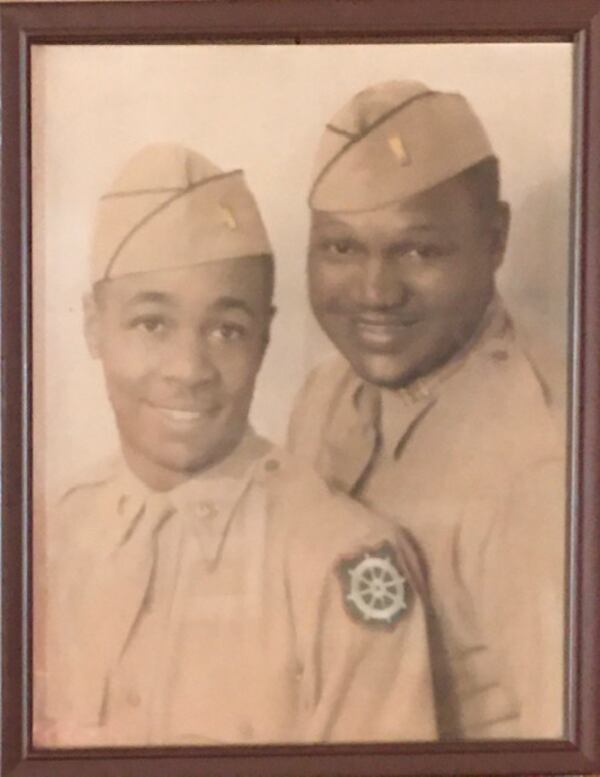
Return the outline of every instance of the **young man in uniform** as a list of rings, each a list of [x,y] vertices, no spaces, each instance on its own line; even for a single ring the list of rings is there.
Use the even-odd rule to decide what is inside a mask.
[[[418,594],[419,577],[408,540],[351,500],[332,496],[323,482],[253,432],[247,421],[255,380],[267,346],[272,315],[273,256],[257,207],[240,171],[223,172],[197,153],[175,145],[148,146],[133,157],[100,202],[92,250],[92,292],[86,303],[86,334],[91,353],[101,361],[123,451],[113,465],[76,484],[62,499],[52,523],[48,575],[36,584],[48,592],[44,645],[37,645],[34,742],[45,746],[190,745],[253,742],[288,742],[434,739],[436,732],[424,610]]]
[[[314,315],[341,355],[314,370],[300,396],[291,421],[290,445],[330,483],[380,513],[400,519],[414,535],[427,561],[433,604],[431,627],[441,733],[444,738],[561,737],[562,731],[565,504],[565,463],[543,385],[523,349],[495,288],[495,274],[503,258],[509,223],[509,207],[499,199],[498,163],[481,122],[462,95],[437,92],[420,83],[403,81],[380,84],[357,94],[327,125],[318,151],[310,201],[309,287]]]

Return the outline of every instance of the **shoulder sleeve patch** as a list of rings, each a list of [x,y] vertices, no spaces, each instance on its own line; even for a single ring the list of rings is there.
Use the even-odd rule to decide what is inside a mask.
[[[350,558],[343,559],[338,563],[337,572],[341,584],[343,601],[347,612],[353,619],[370,627],[392,629],[409,610],[414,595],[406,577],[400,573],[393,546],[387,541],[377,547],[365,550]]]

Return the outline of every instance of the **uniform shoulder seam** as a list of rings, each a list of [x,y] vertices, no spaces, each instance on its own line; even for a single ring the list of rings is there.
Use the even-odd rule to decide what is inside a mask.
[[[100,486],[106,483],[114,478],[116,474],[116,467],[115,463],[109,461],[98,467],[86,476],[79,479],[78,482],[71,485],[62,491],[57,501],[58,506],[62,506],[74,496],[80,492]]]

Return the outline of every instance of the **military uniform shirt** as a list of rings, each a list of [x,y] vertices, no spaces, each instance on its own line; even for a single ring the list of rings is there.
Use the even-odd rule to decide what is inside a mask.
[[[539,379],[517,341],[509,319],[496,300],[473,341],[451,361],[431,375],[401,391],[380,391],[360,380],[341,357],[316,369],[297,401],[290,429],[290,446],[295,453],[313,464],[330,483],[374,509],[401,522],[413,533],[427,563],[433,606],[430,622],[441,734],[444,738],[561,737],[563,729],[563,674],[565,579],[565,461],[557,430]]]
[[[424,610],[418,594],[420,586],[418,567],[408,539],[349,499],[332,497],[324,483],[290,457],[249,432],[237,450],[223,463],[165,494],[151,492],[122,467],[99,479],[80,485],[64,496],[54,529],[48,586],[46,673],[35,678],[42,691],[34,719],[35,742],[52,746],[119,745],[202,745],[249,742],[289,742],[435,739],[437,735]],[[390,555],[405,584],[405,606],[384,624],[368,622],[368,608],[351,609],[349,571],[371,553]]]

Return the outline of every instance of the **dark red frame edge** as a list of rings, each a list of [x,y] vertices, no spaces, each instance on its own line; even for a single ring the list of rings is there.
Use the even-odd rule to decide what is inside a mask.
[[[582,773],[600,771],[600,541],[600,508],[598,466],[600,459],[600,271],[600,0],[411,0],[205,0],[201,2],[141,2],[22,4],[0,6],[1,106],[2,124],[0,226],[2,254],[2,714],[2,777],[137,777],[143,775],[222,777],[379,777],[408,774],[467,774]],[[580,116],[579,198],[581,209],[577,243],[580,247],[579,342],[574,402],[577,413],[574,439],[578,442],[574,470],[578,487],[574,496],[580,524],[573,546],[573,644],[570,691],[571,728],[569,741],[388,745],[240,747],[206,751],[170,750],[61,752],[60,757],[27,752],[28,628],[31,467],[30,409],[30,314],[31,304],[28,91],[28,46],[30,42],[146,42],[219,39],[314,41],[351,39],[448,38],[524,38],[569,37],[583,34],[581,91],[585,108]]]

